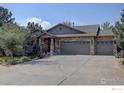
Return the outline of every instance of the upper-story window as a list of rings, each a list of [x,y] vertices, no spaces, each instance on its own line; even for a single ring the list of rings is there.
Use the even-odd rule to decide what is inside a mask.
[[[62,30],[61,26],[59,29],[60,30]]]

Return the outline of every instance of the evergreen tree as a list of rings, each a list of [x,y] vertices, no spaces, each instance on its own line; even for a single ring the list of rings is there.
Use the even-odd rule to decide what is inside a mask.
[[[18,55],[23,55],[24,53],[24,43],[26,39],[26,35],[28,34],[26,29],[17,25],[18,24],[5,24],[1,27],[0,28],[0,48],[4,50],[5,51],[9,51],[9,54],[11,51],[11,55],[20,56]]]
[[[117,22],[116,23],[114,29],[113,27],[113,31],[115,35],[115,37],[117,44],[121,49],[122,53],[122,57],[124,58],[124,8],[121,13],[121,19]]]
[[[27,45],[27,50],[30,50],[26,52],[28,52],[28,54],[30,54],[37,55],[35,54],[39,55],[40,49],[40,48],[39,42],[40,36],[43,30],[41,26],[42,25],[40,25],[37,23],[32,22],[28,22],[27,26],[27,30],[28,29],[30,33],[28,37],[27,38],[27,43],[26,41]]]
[[[113,26],[112,25],[111,26],[109,22],[106,22],[101,25],[101,26],[103,29],[104,30],[112,29]]]
[[[12,15],[11,11],[8,10],[8,9],[1,6],[0,7],[0,27],[4,24],[9,23],[13,23],[15,19],[11,17],[13,16]]]
[[[64,21],[62,24],[72,27],[74,26],[74,22],[68,21]]]

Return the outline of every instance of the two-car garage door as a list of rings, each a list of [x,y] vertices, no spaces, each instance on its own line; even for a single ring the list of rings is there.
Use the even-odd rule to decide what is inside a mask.
[[[62,42],[60,45],[60,50],[61,54],[66,55],[73,55],[80,54],[78,55],[82,54],[85,54],[86,55],[90,54],[90,41],[64,41],[66,42]]]
[[[90,41],[64,41],[66,42],[61,42],[60,47],[60,54],[65,55],[89,55],[90,53],[90,44],[91,46]],[[95,50],[94,50],[96,55],[113,55],[113,42],[111,41],[97,41],[96,43]]]

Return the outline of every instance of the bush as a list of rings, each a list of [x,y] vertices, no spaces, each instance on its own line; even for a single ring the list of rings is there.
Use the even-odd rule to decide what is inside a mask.
[[[0,64],[4,63],[3,62],[2,58],[0,58]]]
[[[4,51],[0,46],[0,57],[3,56],[3,51]]]
[[[121,58],[121,57],[120,53],[116,53],[115,56],[117,58]]]
[[[1,27],[0,28],[0,49],[1,47],[0,51],[1,49],[4,50],[2,49],[6,50],[10,50],[14,56],[22,56],[23,55],[25,50],[24,49],[24,43],[26,39],[26,36],[28,33],[27,29],[23,28],[25,27],[20,27],[19,25],[15,24],[6,24]]]
[[[13,65],[17,64],[17,60],[13,58],[14,59],[9,59],[6,61],[7,65]]]
[[[22,63],[33,60],[31,59],[32,58],[25,56],[21,56],[23,57],[0,57],[0,64],[7,65],[13,65]],[[34,59],[38,59],[38,57],[36,58],[37,57],[33,58]]]
[[[124,55],[123,51],[121,51],[115,55],[115,57],[120,59],[121,64],[124,65]]]
[[[36,56],[27,56],[31,59],[35,59],[35,60],[40,58],[42,57]]]
[[[121,51],[115,55],[117,58],[123,58],[123,52]]]
[[[2,63],[2,64],[9,65],[13,65],[17,64],[17,58],[7,57],[1,57],[0,60]]]
[[[11,57],[1,57],[0,60],[1,65],[2,64],[9,65],[13,65],[21,63],[32,60],[28,57],[24,56],[20,58],[18,57],[13,57],[15,58]]]
[[[124,59],[122,62],[123,66],[124,64]]]
[[[26,62],[27,61],[31,61],[31,59],[30,58],[26,56],[22,56],[18,61],[20,63]]]

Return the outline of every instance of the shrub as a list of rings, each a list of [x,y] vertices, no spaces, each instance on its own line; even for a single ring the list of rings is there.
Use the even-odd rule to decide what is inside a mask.
[[[0,60],[2,64],[9,65],[13,65],[17,64],[17,58],[7,57],[1,57]]]
[[[115,57],[119,58],[123,58],[123,52],[121,51],[115,55],[117,56]]]
[[[124,60],[121,61],[124,66]]]
[[[8,59],[6,62],[7,65],[13,65],[17,64],[17,60],[13,58],[12,59]]]
[[[4,63],[3,62],[2,58],[0,58],[0,64]]]
[[[3,56],[3,51],[4,51],[1,47],[0,45],[0,57]]]
[[[1,27],[0,28],[0,47],[5,50],[10,50],[14,56],[22,56],[24,53],[24,43],[26,39],[26,35],[28,34],[27,29],[23,28],[25,27],[20,27],[19,25],[15,24],[6,24]]]
[[[31,61],[31,58],[30,58],[26,56],[21,56],[23,57],[0,57],[0,64],[7,65],[13,65],[23,63],[27,61]]]
[[[124,56],[123,51],[121,51],[115,55],[115,57],[120,59],[120,61],[122,64],[123,66],[124,64]]]
[[[10,59],[7,57],[6,57],[2,59],[4,60],[2,61],[6,62]]]
[[[23,56],[17,61],[20,63],[27,62],[25,61],[30,61],[31,59],[29,57]]]

